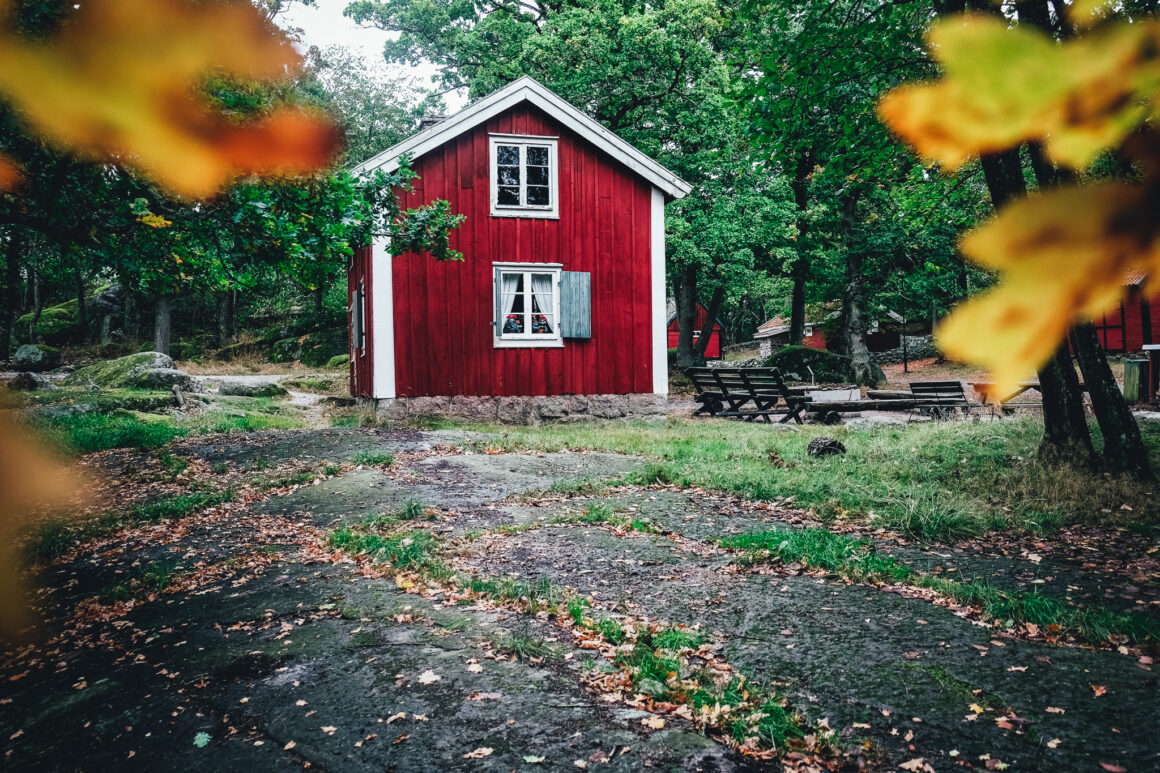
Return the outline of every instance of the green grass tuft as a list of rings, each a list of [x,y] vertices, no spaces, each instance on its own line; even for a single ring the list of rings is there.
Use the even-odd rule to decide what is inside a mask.
[[[390,453],[365,451],[355,454],[352,460],[354,464],[369,466],[381,466],[386,467],[392,465],[394,460],[394,455]]]

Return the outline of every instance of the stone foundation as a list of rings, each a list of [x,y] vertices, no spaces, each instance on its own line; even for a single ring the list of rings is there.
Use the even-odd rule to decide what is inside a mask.
[[[405,423],[409,420],[439,418],[473,422],[496,422],[508,424],[537,425],[546,422],[563,422],[604,419],[662,419],[667,416],[667,395],[643,394],[628,394],[533,396],[448,396],[383,399],[374,401],[378,420],[389,423]]]

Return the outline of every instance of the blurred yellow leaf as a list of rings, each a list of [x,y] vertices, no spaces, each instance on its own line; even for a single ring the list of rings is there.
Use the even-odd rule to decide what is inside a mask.
[[[37,508],[74,501],[83,488],[72,473],[59,462],[40,449],[36,441],[6,416],[10,411],[0,411],[0,634],[15,638],[30,621],[25,605],[25,592],[19,571],[22,562],[16,550],[21,533],[28,527],[31,515]]]
[[[1002,272],[1001,285],[959,305],[938,330],[938,343],[951,357],[987,367],[1001,393],[1047,361],[1074,322],[1117,308],[1122,293],[1124,276],[1133,271],[1151,272],[1153,277],[1160,276],[1160,244],[1148,188],[1107,182],[1087,187],[1059,189],[1015,202],[990,221],[966,236],[961,243],[965,254],[979,264]]]
[[[932,55],[942,63],[946,76],[935,83],[903,86],[890,92],[878,106],[883,119],[926,158],[953,170],[977,154],[995,153],[1029,140],[1042,140],[1051,160],[1077,168],[1086,167],[1101,150],[1117,145],[1153,112],[1155,97],[1160,86],[1160,61],[1154,53],[1160,42],[1160,24],[1152,21],[1120,25],[1063,45],[1034,30],[1009,27],[1005,19],[967,14],[936,23],[929,35]]]
[[[0,154],[0,191],[12,189],[21,181],[22,175],[18,167],[12,161],[2,154]]]
[[[46,40],[32,40],[0,27],[0,89],[25,120],[59,145],[92,158],[117,160],[134,167],[178,195],[197,197],[212,194],[237,174],[298,174],[323,166],[337,146],[339,132],[326,118],[285,106],[253,123],[237,123],[214,109],[199,89],[209,75],[228,75],[246,79],[285,78],[301,61],[285,37],[245,0],[205,3],[176,0],[86,0],[56,35]]]

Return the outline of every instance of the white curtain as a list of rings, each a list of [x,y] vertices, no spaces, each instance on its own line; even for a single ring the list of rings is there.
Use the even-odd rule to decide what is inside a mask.
[[[553,299],[554,282],[552,274],[532,274],[532,288],[535,305],[535,309],[546,316],[551,332],[555,330],[555,321],[552,317],[555,307]]]
[[[501,332],[507,323],[507,319],[513,308],[520,277],[520,274],[508,273],[506,274],[501,274],[502,282],[501,302],[502,306],[502,315],[500,320],[498,321]]]

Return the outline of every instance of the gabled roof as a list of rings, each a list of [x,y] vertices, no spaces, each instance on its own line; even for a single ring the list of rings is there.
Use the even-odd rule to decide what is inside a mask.
[[[466,107],[456,114],[419,132],[355,167],[351,172],[357,176],[380,168],[387,172],[397,170],[399,158],[405,154],[415,159],[504,111],[525,101],[534,105],[644,179],[672,199],[683,198],[691,189],[691,185],[626,142],[531,77],[524,76]]]

